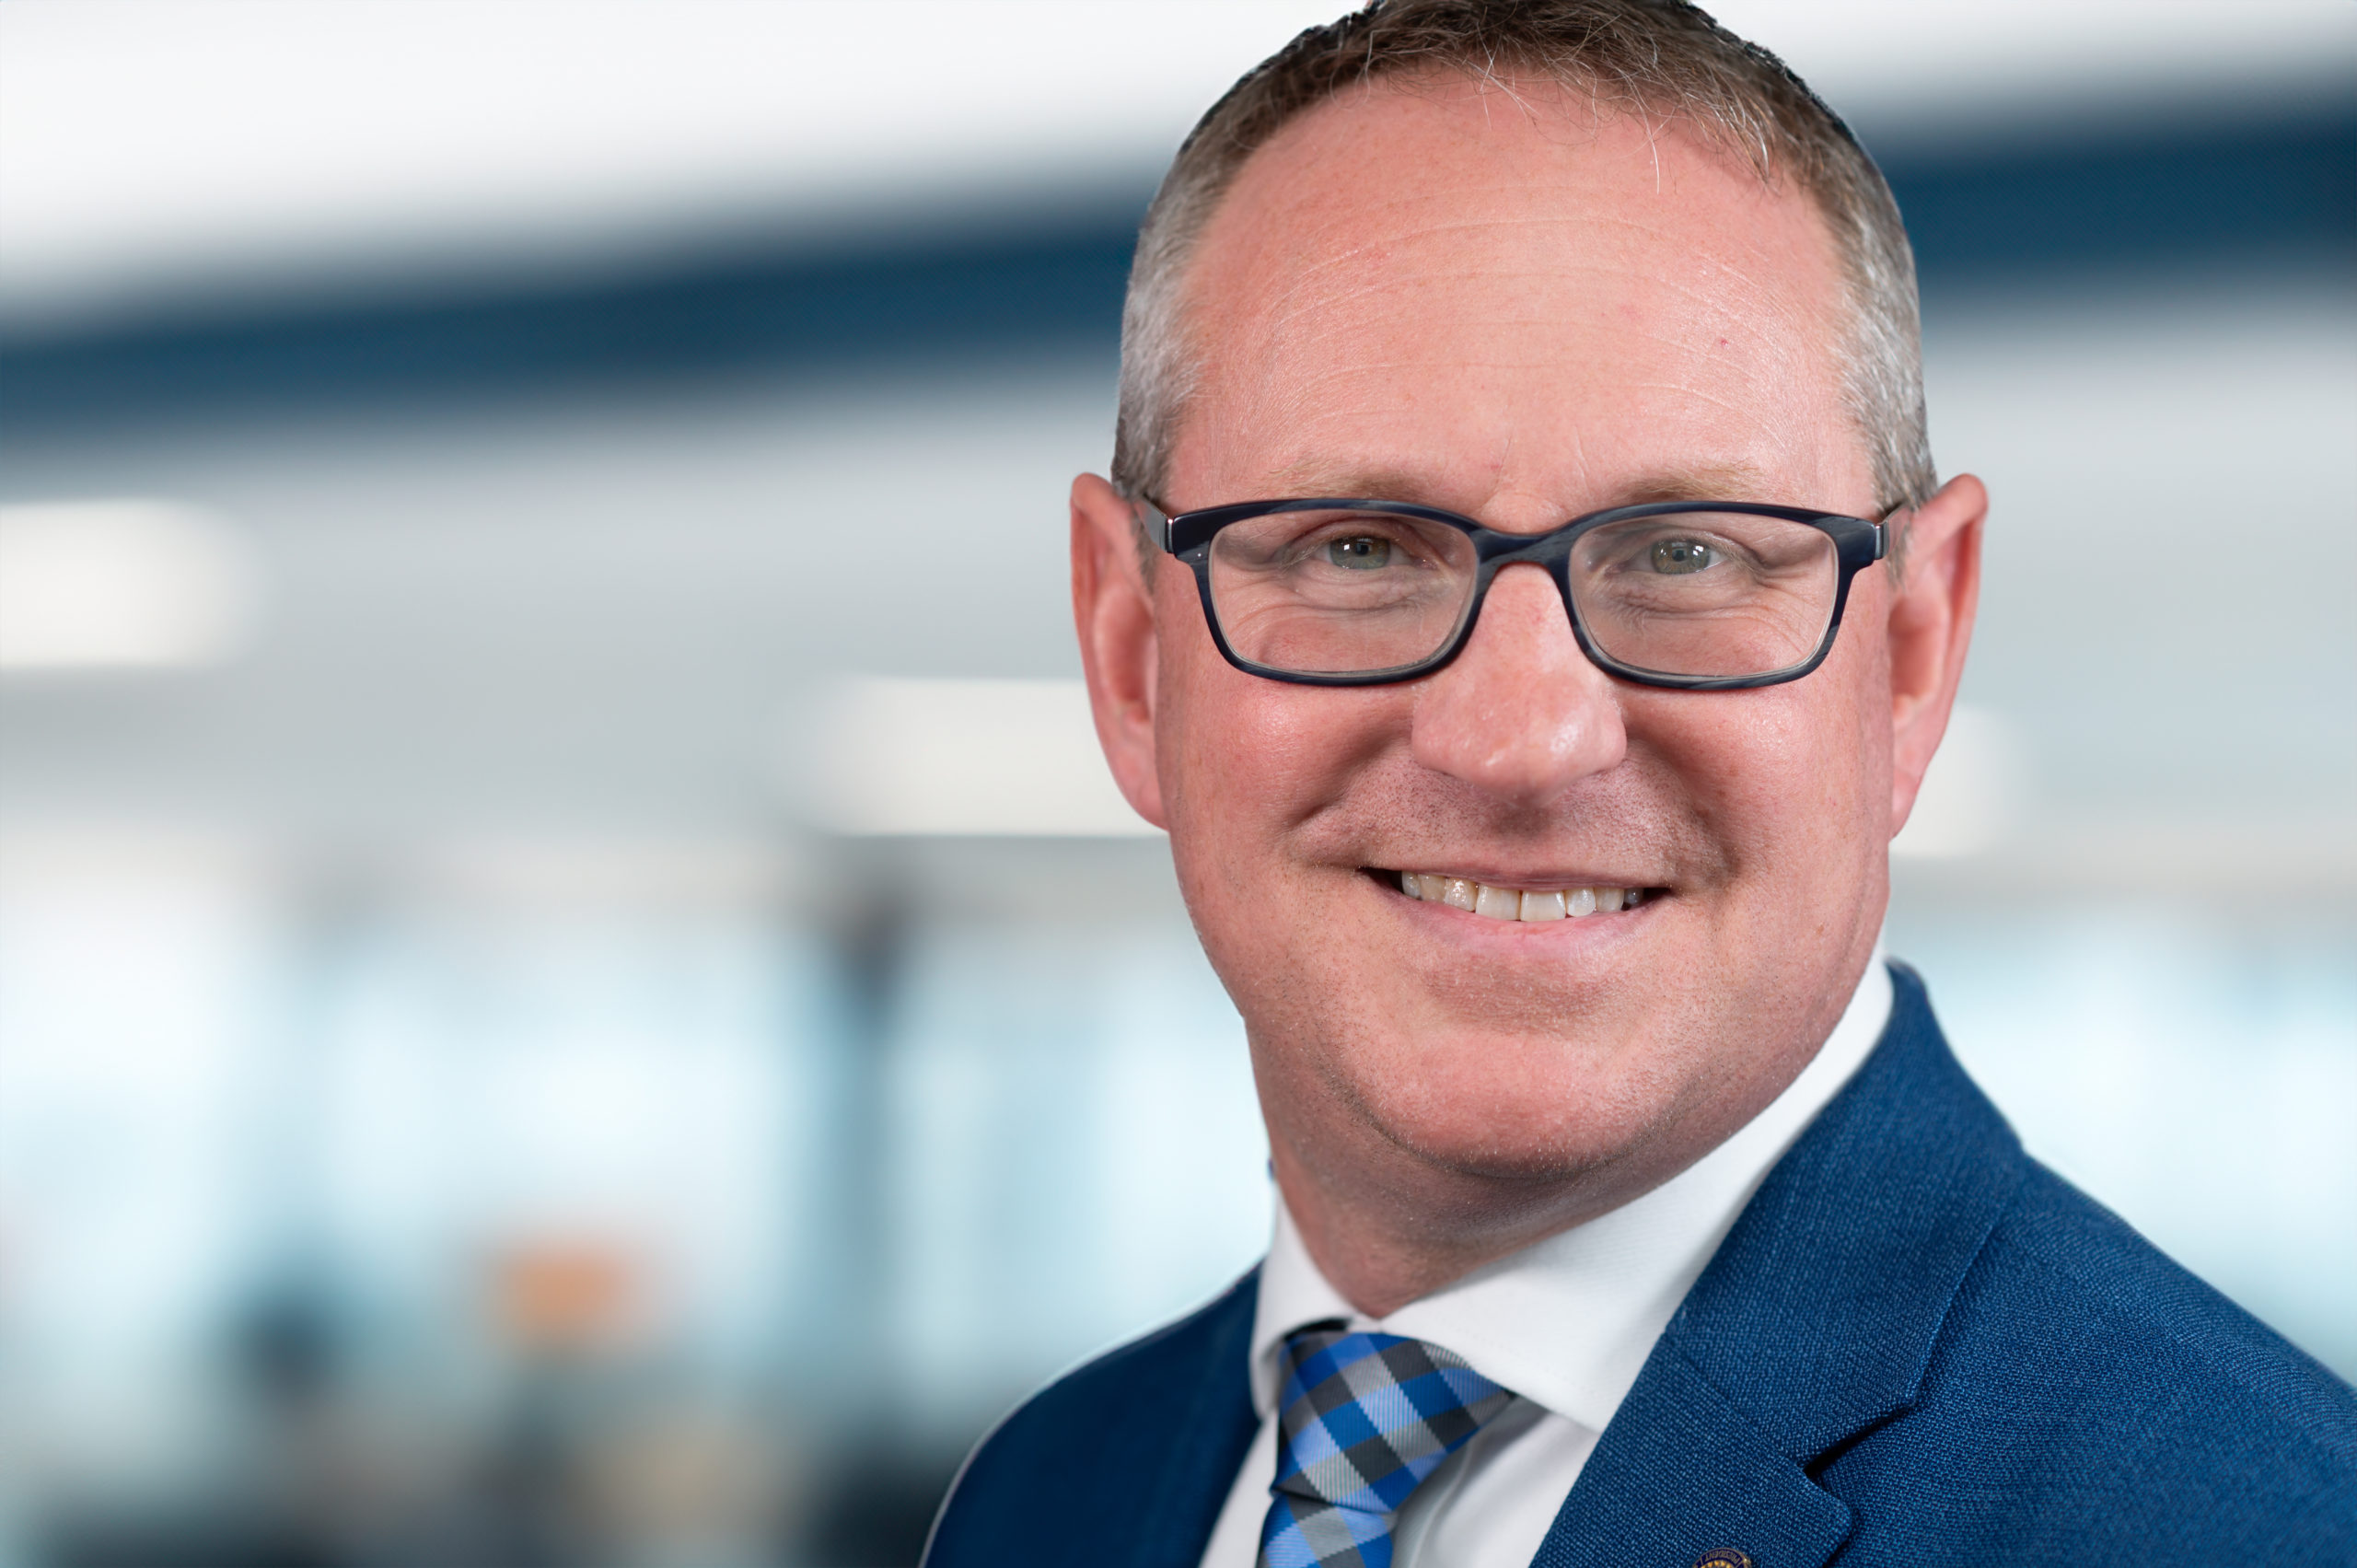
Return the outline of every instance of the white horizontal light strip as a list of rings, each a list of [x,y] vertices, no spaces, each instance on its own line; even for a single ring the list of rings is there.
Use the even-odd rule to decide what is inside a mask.
[[[1158,831],[1137,816],[1113,783],[1098,745],[1085,688],[1078,680],[859,679],[841,683],[822,706],[818,723],[798,733],[787,763],[801,775],[819,827],[854,836],[1147,837]]]
[[[2123,104],[2148,116],[2200,102],[2264,99],[2285,89],[2311,92],[2342,83],[2357,66],[2357,7],[2339,0],[1712,0],[1703,7],[1729,29],[1774,51],[1841,113],[1871,130],[1925,130],[2003,138],[2015,125],[2053,133],[2089,114],[2117,113]]]
[[[81,669],[176,668],[216,664],[243,649],[251,631],[257,598],[256,571],[245,541],[222,519],[199,508],[154,500],[84,500],[0,505],[0,671],[10,674]]]
[[[1071,190],[1092,173],[1150,178],[1192,121],[1239,74],[1301,28],[1340,14],[1345,0],[480,0],[421,6],[411,0],[8,0],[0,12],[0,314],[14,330],[142,297],[285,278],[467,266],[576,267],[664,242],[664,235],[747,223],[811,225],[865,212],[920,217],[945,205],[989,203],[1015,186]],[[2357,10],[2343,0],[1724,0],[1713,10],[1786,57],[1842,110],[1874,125],[1922,118],[1979,132],[2128,92],[2153,100],[2267,90],[2269,82],[2347,71],[2357,58]]]
[[[11,319],[88,311],[121,296],[231,285],[251,274],[405,273],[463,262],[547,271],[666,244],[666,234],[906,215],[1002,203],[1011,185],[1067,189],[1112,171],[1131,182],[1155,170],[1202,109],[1253,62],[1334,7],[1330,0],[897,0],[893,5],[653,0],[111,0],[105,6],[12,0],[0,10],[0,307]]]

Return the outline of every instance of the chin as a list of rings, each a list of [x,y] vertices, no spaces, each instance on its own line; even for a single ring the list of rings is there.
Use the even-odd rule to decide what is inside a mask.
[[[1364,1061],[1340,1074],[1347,1099],[1382,1138],[1438,1169],[1510,1182],[1571,1179],[1623,1158],[1655,1137],[1687,1098],[1670,1064],[1656,1058],[1598,1053],[1569,1040],[1516,1034],[1468,1033],[1449,1036],[1446,1051],[1403,1041],[1399,1055],[1419,1057],[1409,1073],[1382,1062]]]

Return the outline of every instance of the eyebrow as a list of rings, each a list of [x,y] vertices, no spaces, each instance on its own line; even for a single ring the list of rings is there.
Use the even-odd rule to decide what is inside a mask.
[[[1618,487],[1616,505],[1656,502],[1719,500],[1765,501],[1771,483],[1761,470],[1747,463],[1736,462],[1663,470],[1639,477],[1635,482]]]
[[[1314,457],[1298,459],[1278,470],[1272,478],[1287,495],[1326,495],[1339,498],[1420,500],[1433,494],[1433,486],[1409,470],[1376,467],[1332,467]]]
[[[1771,482],[1756,466],[1737,461],[1670,467],[1647,471],[1612,486],[1589,512],[1621,505],[1678,501],[1770,501]],[[1272,495],[1398,500],[1446,507],[1429,480],[1410,470],[1382,467],[1329,467],[1312,458],[1287,465],[1272,477],[1283,489]]]

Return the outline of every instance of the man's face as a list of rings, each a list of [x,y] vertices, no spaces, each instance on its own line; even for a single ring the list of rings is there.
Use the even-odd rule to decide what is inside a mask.
[[[1281,1177],[1366,1180],[1353,1150],[1384,1149],[1428,1170],[1519,1182],[1619,1168],[1617,1202],[1668,1176],[1752,1116],[1803,1066],[1846,1002],[1880,926],[1892,808],[1892,704],[1882,571],[1861,573],[1831,656],[1801,681],[1716,694],[1617,683],[1584,658],[1550,579],[1527,564],[1504,571],[1461,656],[1433,676],[1394,686],[1338,690],[1276,683],[1233,669],[1211,643],[1190,573],[1168,562],[1153,583],[1152,783],[1204,947],[1246,1018]],[[1515,97],[1452,80],[1349,95],[1299,119],[1250,160],[1207,230],[1190,275],[1190,331],[1202,375],[1159,501],[1173,512],[1271,496],[1380,496],[1450,508],[1502,530],[1536,533],[1597,508],[1667,497],[1768,501],[1869,516],[1876,499],[1834,358],[1845,318],[1837,260],[1813,206],[1699,145],[1535,87]],[[1399,872],[1434,873],[1508,890],[1643,889],[1636,907],[1549,922],[1508,921],[1403,895]]]

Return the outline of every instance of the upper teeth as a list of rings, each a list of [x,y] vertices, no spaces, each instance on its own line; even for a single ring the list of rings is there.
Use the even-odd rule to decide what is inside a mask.
[[[1612,887],[1585,887],[1537,890],[1500,887],[1441,874],[1402,872],[1399,874],[1401,890],[1411,898],[1445,903],[1456,908],[1500,920],[1549,921],[1618,911],[1642,902],[1644,889]]]

